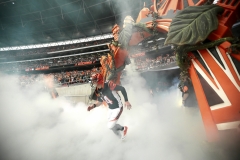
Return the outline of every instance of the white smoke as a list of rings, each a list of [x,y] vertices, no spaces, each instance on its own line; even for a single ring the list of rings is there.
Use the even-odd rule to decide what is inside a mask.
[[[178,89],[174,88],[169,92],[158,97],[151,97],[148,91],[145,87],[147,82],[136,73],[131,71],[131,66],[127,67],[128,82],[124,86],[128,92],[129,100],[133,107],[129,110],[125,109],[119,120],[119,124],[128,126],[129,130],[125,141],[119,140],[107,126],[107,108],[102,106],[88,112],[86,105],[80,102],[77,105],[73,106],[61,97],[56,99],[51,99],[50,94],[42,91],[38,85],[34,85],[28,90],[23,91],[16,83],[17,79],[15,76],[1,75],[0,84],[1,91],[0,108],[0,151],[1,159],[8,160],[77,160],[81,159],[86,160],[130,160],[134,159],[143,160],[149,159],[184,160],[201,160],[209,158],[205,154],[207,151],[202,142],[205,138],[199,111],[196,107],[187,109],[181,107],[177,104],[178,96]]]

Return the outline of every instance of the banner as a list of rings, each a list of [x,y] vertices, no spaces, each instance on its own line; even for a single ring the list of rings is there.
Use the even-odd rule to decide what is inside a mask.
[[[130,56],[132,57],[130,58],[134,58],[138,57],[146,55],[145,54],[145,52],[140,52],[142,53],[138,53]]]
[[[88,61],[86,62],[79,62],[74,65],[76,66],[80,66],[84,65],[93,64],[93,62],[92,61]]]

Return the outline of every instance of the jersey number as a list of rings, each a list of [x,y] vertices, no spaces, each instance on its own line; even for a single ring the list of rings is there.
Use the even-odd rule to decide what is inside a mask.
[[[104,100],[107,102],[105,103],[112,104],[112,101],[106,96],[104,96]]]

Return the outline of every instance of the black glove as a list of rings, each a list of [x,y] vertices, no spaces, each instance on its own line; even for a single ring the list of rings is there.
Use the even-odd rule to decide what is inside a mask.
[[[96,106],[96,104],[91,105],[93,106],[88,106],[87,110],[89,111],[95,108]]]

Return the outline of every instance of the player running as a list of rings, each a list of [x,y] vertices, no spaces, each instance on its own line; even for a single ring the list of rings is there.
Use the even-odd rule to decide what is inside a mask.
[[[108,116],[108,125],[107,123],[108,128],[112,130],[115,134],[123,140],[124,140],[128,130],[128,126],[121,126],[120,124],[116,124],[123,110],[123,105],[120,97],[117,91],[121,91],[125,101],[125,107],[130,110],[131,108],[131,104],[129,103],[127,93],[124,87],[117,85],[111,81],[108,81],[104,83],[103,78],[101,74],[96,74],[92,76],[92,82],[96,84],[96,88],[94,96],[93,94],[93,99],[97,100],[97,103],[92,105],[88,107],[88,111],[89,111],[101,105],[104,100],[108,105],[109,109]]]

